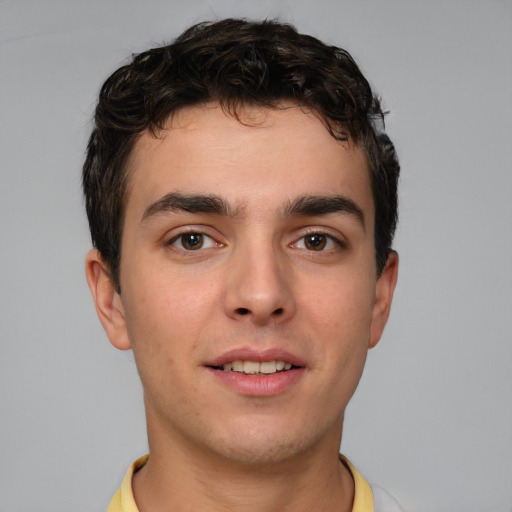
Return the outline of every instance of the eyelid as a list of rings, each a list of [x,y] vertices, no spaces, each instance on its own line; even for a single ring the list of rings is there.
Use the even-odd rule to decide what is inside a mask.
[[[168,244],[180,250],[188,252],[196,252],[213,247],[217,245],[214,239],[211,237],[202,233],[188,232],[190,233],[182,233],[169,241]],[[199,235],[202,237],[202,241],[201,246],[196,249],[187,249],[185,246],[184,248],[182,239],[186,236],[192,234]],[[175,245],[179,242],[179,246]]]
[[[291,246],[303,250],[310,252],[327,252],[337,248],[342,249],[347,248],[348,244],[345,238],[340,233],[334,234],[331,230],[324,228],[326,227],[320,228],[310,227],[303,232],[300,237],[296,238],[290,245]],[[298,243],[303,240],[307,237],[313,235],[321,235],[326,237],[330,241],[335,244],[337,247],[325,249],[319,251],[315,251],[308,249],[305,247],[297,247]]]
[[[172,230],[170,235],[167,235],[164,239],[164,245],[182,252],[188,253],[201,252],[199,251],[217,247],[224,247],[225,244],[218,239],[221,238],[208,232],[210,231],[207,226],[186,226],[176,228]],[[214,242],[207,247],[202,247],[195,250],[187,249],[183,247],[178,247],[174,245],[180,238],[188,234],[195,234],[202,235],[204,239],[208,239]]]

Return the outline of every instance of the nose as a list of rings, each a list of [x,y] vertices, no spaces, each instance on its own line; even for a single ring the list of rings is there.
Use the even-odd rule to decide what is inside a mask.
[[[224,302],[226,314],[231,318],[242,321],[248,321],[261,326],[276,322],[283,323],[295,314],[296,306],[291,287],[291,275],[292,271],[286,264],[286,256],[278,254],[278,250],[269,243],[262,244],[252,244],[248,247],[239,247],[232,256],[227,274]]]

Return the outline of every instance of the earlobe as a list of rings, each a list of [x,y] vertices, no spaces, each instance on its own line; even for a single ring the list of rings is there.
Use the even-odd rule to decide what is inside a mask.
[[[398,275],[398,269],[399,259],[398,255],[395,251],[391,251],[389,255],[384,268],[377,281],[375,299],[372,312],[372,320],[370,332],[369,348],[376,346],[380,339],[390,314],[391,305]]]
[[[127,334],[124,311],[120,296],[116,291],[108,270],[98,250],[94,249],[87,254],[86,261],[86,277],[95,305],[98,317],[109,339],[113,346],[121,350],[127,350],[132,347]]]

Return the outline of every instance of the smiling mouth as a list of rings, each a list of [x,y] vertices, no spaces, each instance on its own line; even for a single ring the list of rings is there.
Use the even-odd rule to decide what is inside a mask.
[[[228,372],[234,372],[249,375],[267,375],[284,372],[299,368],[291,364],[291,363],[280,360],[265,361],[261,362],[246,360],[236,360],[234,361],[225,363],[221,366],[212,366],[213,369]]]

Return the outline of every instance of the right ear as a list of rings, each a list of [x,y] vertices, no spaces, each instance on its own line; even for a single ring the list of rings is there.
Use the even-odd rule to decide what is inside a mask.
[[[131,348],[131,344],[128,336],[125,319],[125,314],[120,295],[116,290],[113,282],[105,264],[98,250],[94,249],[87,254],[85,267],[87,280],[95,305],[98,317],[109,339],[113,346],[120,350],[127,350]]]

